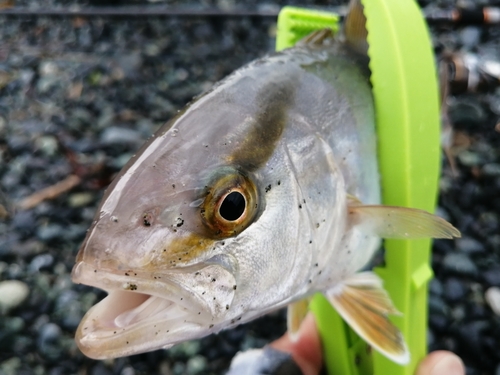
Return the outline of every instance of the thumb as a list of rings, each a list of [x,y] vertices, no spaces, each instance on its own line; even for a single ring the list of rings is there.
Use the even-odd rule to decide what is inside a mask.
[[[420,364],[417,370],[416,375],[465,375],[465,369],[464,365],[462,361],[459,357],[452,353],[447,351],[437,351],[428,355]]]
[[[308,314],[302,323],[297,335],[298,336],[296,340],[292,340],[288,333],[283,336],[269,345],[278,350],[290,353],[297,364],[305,375],[318,375],[322,366],[322,352],[320,338],[316,326],[313,314],[309,312]]]

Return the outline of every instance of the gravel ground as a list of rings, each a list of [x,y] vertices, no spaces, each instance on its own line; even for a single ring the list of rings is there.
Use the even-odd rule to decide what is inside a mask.
[[[6,201],[11,213],[0,212],[0,374],[93,374],[223,374],[237,350],[261,346],[285,332],[284,312],[278,312],[221,334],[182,344],[168,351],[160,351],[109,361],[94,361],[84,357],[73,342],[73,334],[84,312],[104,295],[100,291],[71,283],[70,274],[78,248],[92,219],[104,187],[146,138],[195,95],[243,64],[272,50],[274,46],[275,20],[268,18],[91,18],[6,17],[0,15],[0,202]],[[462,231],[463,237],[455,241],[435,241],[433,265],[437,277],[431,282],[429,337],[430,349],[449,349],[464,357],[468,375],[500,374],[500,319],[486,302],[485,292],[495,297],[495,287],[500,287],[500,238],[499,223],[500,201],[500,134],[494,130],[500,114],[500,90],[449,98],[450,116],[455,128],[455,143],[452,151],[456,157],[458,176],[453,175],[448,164],[444,162],[439,211]],[[500,27],[434,28],[433,33],[437,52],[445,49],[470,51],[500,62]],[[23,211],[12,206],[31,194],[66,179],[71,175],[84,176],[81,183],[68,192]],[[40,0],[35,3],[18,1],[17,5],[60,6],[87,5],[83,2]],[[424,6],[453,5],[454,1],[421,1]],[[251,5],[268,7],[284,3],[253,1]],[[228,8],[234,2],[221,0],[216,5]],[[300,1],[300,4],[320,4],[313,1]]]

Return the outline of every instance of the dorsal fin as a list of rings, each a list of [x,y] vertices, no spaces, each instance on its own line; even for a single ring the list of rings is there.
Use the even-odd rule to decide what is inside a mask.
[[[367,55],[368,49],[367,35],[366,22],[366,18],[363,12],[364,8],[360,0],[350,0],[349,9],[344,24],[344,35],[346,44],[353,50],[363,55]]]

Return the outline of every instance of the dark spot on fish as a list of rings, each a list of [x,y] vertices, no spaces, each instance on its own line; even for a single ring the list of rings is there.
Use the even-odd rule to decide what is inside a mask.
[[[235,322],[235,320],[233,319],[229,322],[232,324],[236,323]]]
[[[209,327],[209,329],[213,328],[214,326],[214,324],[211,324]]]
[[[202,314],[200,313],[202,312],[198,312],[198,315]]]
[[[207,292],[204,292],[206,291],[202,292],[202,296],[203,295]]]
[[[298,86],[297,82],[287,74],[276,75],[256,93],[257,114],[256,112],[254,123],[249,125],[249,130],[240,144],[228,158],[229,163],[241,166],[245,170],[249,172],[253,172],[266,162],[273,153],[277,143],[281,137],[287,122],[288,108],[294,104],[295,90]]]
[[[95,268],[94,273],[97,273],[97,270]]]
[[[177,222],[176,225],[177,227],[181,227],[184,223],[184,220],[180,218],[177,218]]]
[[[183,259],[180,257],[177,259],[180,261]]]
[[[237,318],[237,321],[240,321],[241,320],[241,316]]]
[[[369,345],[367,345],[366,348],[366,352],[367,354],[371,354],[372,352],[372,347]]]
[[[322,271],[320,270],[318,273],[318,275],[321,275]]]
[[[300,203],[298,207],[300,208],[298,209],[302,209],[302,205]]]
[[[125,276],[129,276],[129,273],[125,273]]]
[[[229,305],[226,305],[226,310],[229,310]]]
[[[213,297],[214,302],[216,299],[216,297]]]
[[[195,276],[201,275],[200,274],[200,272],[195,272]]]
[[[129,344],[129,341],[126,341],[126,344]]]
[[[118,332],[116,331],[112,332],[115,334]]]
[[[172,184],[172,188],[175,189],[175,184]]]
[[[312,244],[313,241],[311,240],[310,239],[309,244]]]
[[[237,289],[237,285],[233,285],[233,290],[236,290]]]
[[[222,241],[221,244],[221,246],[224,246],[225,245],[225,241]]]
[[[360,356],[356,355],[355,358],[355,365],[358,366],[362,363],[360,362],[362,361]]]
[[[318,267],[318,263],[314,263],[316,264],[313,266]]]
[[[211,281],[213,282],[216,282],[216,279],[214,278],[213,277]]]
[[[320,224],[318,223],[316,223],[316,228],[319,228]]]
[[[269,184],[266,188],[265,186],[265,191],[266,193],[270,191],[271,189],[271,184]]]
[[[183,299],[181,296],[180,300],[182,301]]]
[[[168,333],[169,333],[169,330],[165,331]]]
[[[308,283],[311,284],[312,282],[311,278],[310,280],[309,278]]]
[[[145,213],[143,216],[143,225],[147,227],[151,226],[152,222],[152,215],[149,213]]]
[[[281,186],[281,182],[279,179],[277,182],[278,187],[280,184]]]

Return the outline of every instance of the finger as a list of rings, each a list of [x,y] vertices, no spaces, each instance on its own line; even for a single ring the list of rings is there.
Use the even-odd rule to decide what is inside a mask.
[[[292,341],[289,335],[287,334],[269,345],[275,349],[290,353],[295,361],[301,369],[304,375],[318,375],[322,365],[322,355],[321,344],[314,317],[310,312],[304,320],[298,332],[297,339]]]
[[[447,351],[436,351],[429,354],[420,364],[417,370],[416,375],[465,375],[465,369],[464,365],[462,361],[459,357],[452,353]]]

